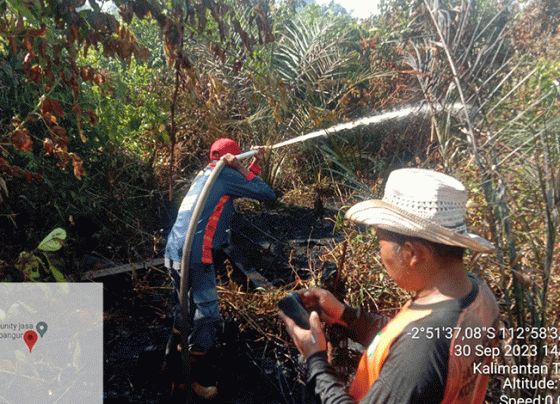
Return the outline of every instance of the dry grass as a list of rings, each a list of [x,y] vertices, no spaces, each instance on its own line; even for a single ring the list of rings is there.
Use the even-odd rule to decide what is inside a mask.
[[[320,277],[313,274],[307,280],[296,277],[294,282],[280,289],[256,292],[247,292],[233,282],[220,289],[222,310],[237,321],[242,331],[251,331],[256,339],[286,349],[283,355],[294,355],[292,343],[277,315],[277,302],[288,292],[296,289],[319,285],[330,290],[342,300],[352,306],[360,306],[368,310],[393,315],[411,295],[397,287],[384,270],[378,254],[378,244],[372,232],[357,233],[353,225],[346,223],[337,227],[337,233],[344,236],[342,241],[335,243],[333,248],[325,250],[320,259],[335,263],[337,270],[336,276],[327,283],[321,284]],[[504,246],[500,254],[480,255],[467,253],[465,261],[468,269],[485,280],[494,292],[502,309],[503,318],[508,321],[508,313],[516,309],[511,290],[513,282],[521,282],[525,294],[540,308],[542,302],[539,298],[544,280],[542,256],[546,234],[542,202],[538,199],[538,191],[519,182],[520,172],[513,166],[510,170],[502,170],[503,181],[510,186],[507,202],[509,207],[516,239],[517,258],[512,261]],[[471,231],[488,239],[492,238],[491,230],[492,218],[480,183],[481,179],[472,159],[465,158],[458,160],[451,174],[463,182],[469,190],[468,226]],[[549,281],[549,288],[546,298],[546,324],[551,325],[560,324],[560,249],[556,248]],[[283,195],[282,202],[286,207],[310,207],[317,194],[317,186],[297,182],[293,176],[290,190]],[[494,377],[489,388],[491,397],[499,397],[504,376]],[[351,204],[352,194],[335,193],[339,197],[338,205]],[[531,307],[525,313],[527,324],[532,324]],[[371,192],[380,195],[379,182]],[[427,164],[441,170],[441,166],[432,161]],[[292,358],[290,363],[298,367],[298,359]],[[329,185],[333,190],[337,186]]]

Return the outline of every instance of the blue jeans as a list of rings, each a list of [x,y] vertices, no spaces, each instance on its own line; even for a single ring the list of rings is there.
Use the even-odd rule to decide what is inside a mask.
[[[194,308],[194,313],[190,314],[192,328],[189,337],[189,349],[193,352],[205,352],[217,344],[218,334],[218,330],[222,321],[219,311],[218,296],[216,285],[216,277],[213,264],[191,263],[189,270],[189,274],[191,283],[191,312]],[[173,327],[180,331],[182,330],[182,323],[181,308],[178,304],[175,309]],[[179,297],[180,287],[180,277],[178,272],[173,269],[168,269],[172,278],[177,297]]]

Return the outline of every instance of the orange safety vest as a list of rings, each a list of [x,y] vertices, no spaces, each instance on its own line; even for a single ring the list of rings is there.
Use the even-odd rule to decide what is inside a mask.
[[[482,363],[480,367],[490,362],[491,358],[480,353],[487,353],[481,347],[494,347],[497,343],[499,320],[499,310],[493,294],[485,284],[479,283],[477,296],[467,307],[462,310],[455,324],[450,324],[440,331],[442,336],[451,338],[444,396],[442,404],[483,404],[490,375],[473,371],[477,362]],[[410,330],[414,328],[414,322],[426,318],[433,313],[432,309],[422,309],[422,305],[415,305],[413,309],[409,308],[413,302],[409,301],[403,307],[394,319],[389,322],[378,334],[360,360],[356,374],[349,391],[350,395],[358,402],[363,399],[369,389],[378,378],[385,362],[397,337],[406,338],[411,338]],[[406,328],[407,335],[402,335]]]

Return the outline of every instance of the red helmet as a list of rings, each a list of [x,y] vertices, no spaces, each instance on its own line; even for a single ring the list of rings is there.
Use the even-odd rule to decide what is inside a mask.
[[[220,138],[213,143],[210,149],[210,160],[218,160],[223,156],[228,153],[235,155],[241,154],[241,150],[239,146],[233,139],[227,138]]]

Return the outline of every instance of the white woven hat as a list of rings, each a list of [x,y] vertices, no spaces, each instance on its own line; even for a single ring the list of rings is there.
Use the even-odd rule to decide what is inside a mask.
[[[404,235],[421,238],[437,243],[462,247],[481,252],[490,252],[494,250],[494,246],[482,237],[468,233],[465,221],[466,206],[468,195],[463,184],[450,176],[434,171],[423,169],[401,169],[391,172],[388,178],[382,200],[369,200],[354,205],[346,214],[346,218],[353,221],[370,225]]]

